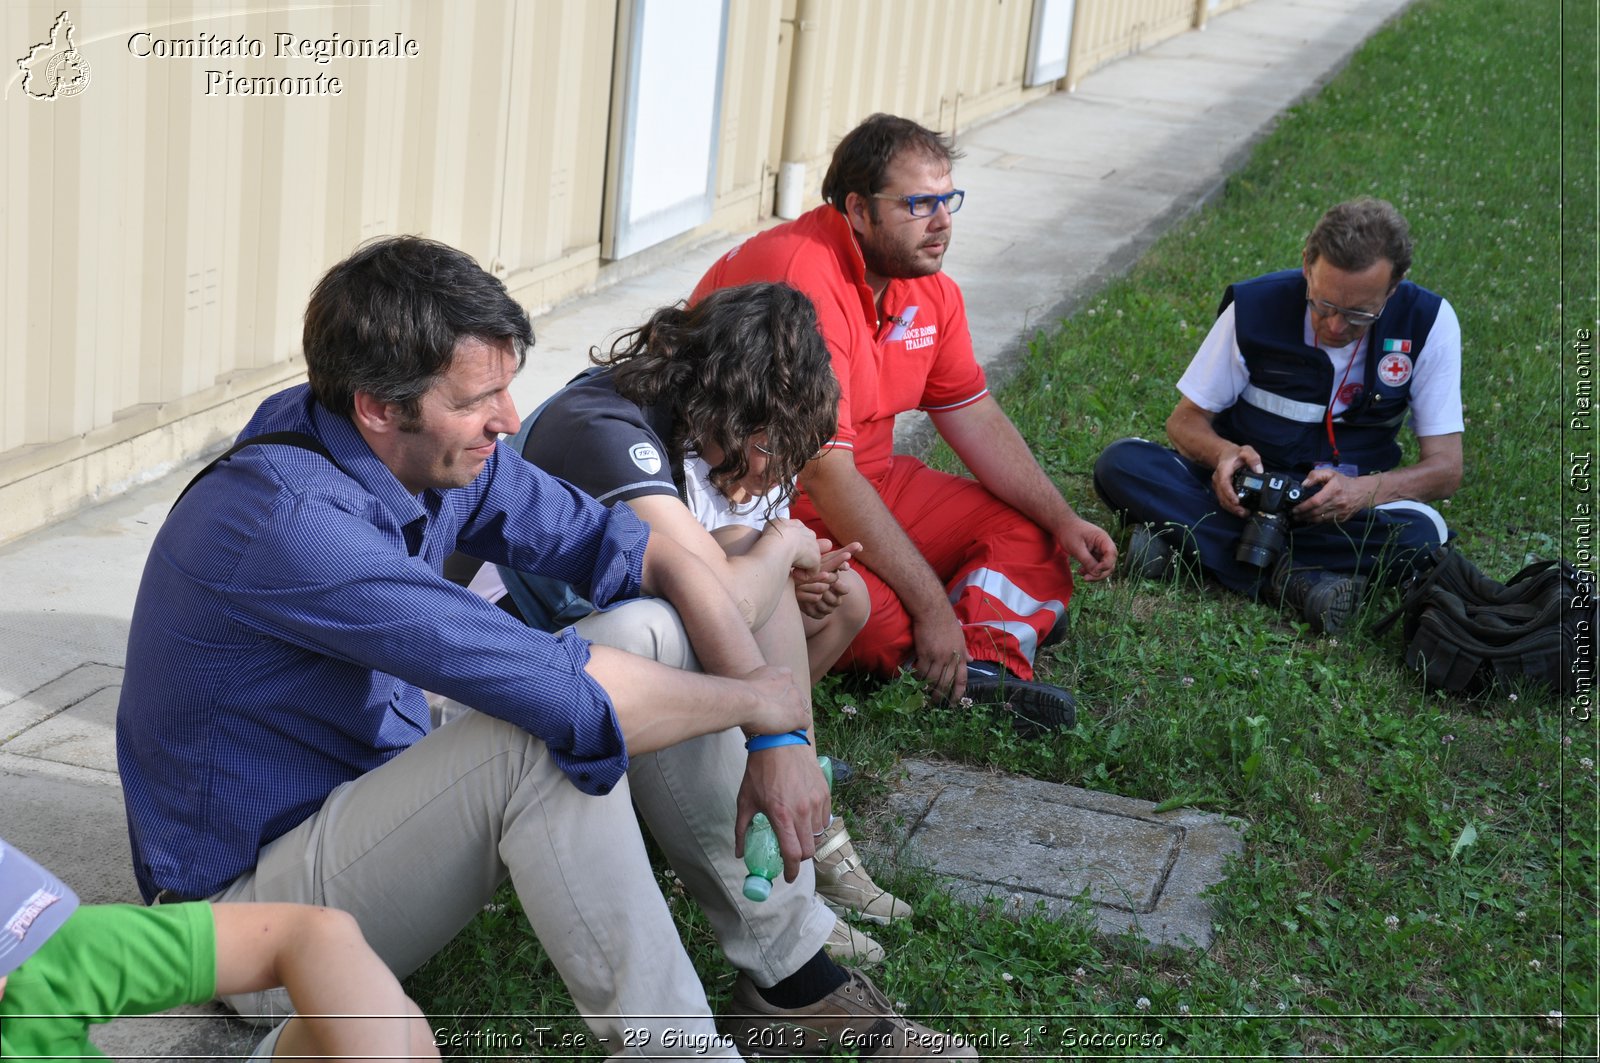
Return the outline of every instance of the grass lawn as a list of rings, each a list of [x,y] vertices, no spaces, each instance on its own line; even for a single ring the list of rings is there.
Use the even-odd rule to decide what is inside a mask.
[[[1071,639],[1046,654],[1043,672],[1078,691],[1084,718],[1070,740],[1023,742],[983,719],[928,706],[916,685],[828,682],[817,697],[825,745],[866,775],[839,803],[866,822],[901,756],[938,756],[1153,801],[1189,803],[1249,821],[1245,854],[1213,897],[1218,941],[1208,954],[1163,953],[1071,923],[955,905],[925,876],[879,877],[918,909],[914,921],[875,933],[891,953],[874,978],[910,1012],[946,1016],[936,1024],[1021,1040],[1036,1029],[1151,1033],[1159,1046],[1000,1050],[990,1056],[1594,1055],[1596,1048],[1596,725],[1573,707],[1528,688],[1469,699],[1428,693],[1400,664],[1398,634],[1314,637],[1268,609],[1202,587],[1115,582],[1076,595]],[[1411,221],[1418,246],[1412,277],[1449,298],[1463,320],[1466,484],[1443,508],[1467,555],[1502,580],[1532,558],[1574,552],[1573,505],[1568,456],[1593,450],[1594,433],[1571,427],[1578,328],[1595,329],[1595,47],[1593,6],[1539,0],[1424,0],[1370,42],[1319,96],[1291,110],[1213,205],[1170,231],[1128,274],[1094,296],[1053,334],[1042,335],[1000,399],[1079,512],[1111,527],[1090,486],[1089,471],[1101,447],[1124,434],[1160,439],[1177,379],[1206,330],[1228,282],[1296,264],[1304,236],[1325,206],[1362,193],[1390,198]],[[465,1014],[541,1012],[565,1017],[547,1037],[582,1036],[567,997],[506,890],[503,902],[409,983],[421,1006],[444,1025]],[[682,888],[661,874],[715,1008],[734,978]]]

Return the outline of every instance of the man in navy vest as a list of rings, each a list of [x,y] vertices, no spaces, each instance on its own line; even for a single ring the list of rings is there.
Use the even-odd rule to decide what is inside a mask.
[[[1168,574],[1176,556],[1186,557],[1230,589],[1281,603],[1298,613],[1316,632],[1336,632],[1353,616],[1369,579],[1392,583],[1447,536],[1444,520],[1428,503],[1452,494],[1462,480],[1459,322],[1445,299],[1404,279],[1413,258],[1406,220],[1386,201],[1364,198],[1334,206],[1319,220],[1306,241],[1301,268],[1264,275],[1227,288],[1214,326],[1177,385],[1182,396],[1165,425],[1173,450],[1142,439],[1121,439],[1107,447],[1095,465],[1095,487],[1110,506],[1135,525],[1128,550],[1130,572],[1150,578]],[[1267,549],[1241,561],[1239,545],[1257,511],[1241,503],[1234,477],[1245,470],[1301,478],[1308,498],[1283,506],[1289,516],[1281,556]],[[1419,460],[1404,466],[1397,435],[1408,414],[1418,442]],[[1259,520],[1246,544],[1260,536]]]

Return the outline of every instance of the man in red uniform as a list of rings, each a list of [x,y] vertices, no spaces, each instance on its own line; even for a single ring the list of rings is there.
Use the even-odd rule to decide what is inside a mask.
[[[839,143],[821,187],[825,203],[796,220],[758,234],[717,262],[698,285],[693,298],[718,288],[758,281],[786,281],[812,298],[840,386],[837,436],[803,471],[794,514],[831,541],[865,544],[856,561],[870,591],[872,616],[839,665],[888,676],[907,664],[942,696],[1007,707],[1027,729],[1072,727],[1076,708],[1067,690],[1032,681],[1034,654],[1064,619],[1072,588],[1071,560],[1077,560],[1083,579],[1100,580],[1113,570],[1117,550],[1107,533],[1073,513],[988,390],[974,355],[960,290],[940,269],[964,193],[952,183],[953,148],[949,139],[906,119],[880,114],[868,118]],[[921,408],[977,479],[939,473],[892,450],[895,416]]]

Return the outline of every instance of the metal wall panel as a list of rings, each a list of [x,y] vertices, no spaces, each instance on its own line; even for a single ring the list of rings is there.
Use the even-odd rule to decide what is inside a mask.
[[[301,312],[316,277],[360,242],[383,233],[419,232],[467,249],[534,311],[638,265],[605,263],[599,255],[618,0],[383,0],[356,6],[288,6],[261,0],[81,0],[70,8],[76,46],[92,75],[80,94],[48,100],[27,98],[14,60],[47,38],[62,7],[48,0],[0,5],[8,63],[0,154],[0,541],[218,445],[256,394],[297,377]],[[717,229],[746,229],[770,214],[791,168],[793,202],[812,204],[834,143],[865,115],[883,109],[953,132],[1051,90],[1022,86],[1033,0],[741,0],[731,3],[713,219],[661,252]],[[1070,78],[1234,6],[1241,0],[1077,0]],[[274,57],[275,35],[380,39],[398,31],[420,43],[420,55],[403,59]],[[343,95],[269,99],[205,94],[207,69],[248,77],[340,75]],[[261,39],[264,57],[136,57],[129,38],[142,30],[162,39]]]
[[[510,281],[587,264],[587,274],[565,279],[567,293],[595,276],[615,8],[609,0],[530,0],[453,5],[387,0],[372,5],[288,7],[231,0],[86,0],[71,7],[72,43],[91,68],[88,86],[71,98],[33,99],[22,91],[20,70],[7,83],[0,166],[4,264],[0,365],[0,489],[137,433],[161,428],[247,390],[295,377],[303,302],[319,274],[365,238],[414,231],[460,246]],[[381,38],[397,31],[420,42],[420,55],[404,59],[278,57],[275,36]],[[342,94],[277,98],[207,95],[207,69],[248,77],[339,75]],[[20,55],[50,37],[60,6],[30,0],[0,9],[8,49]],[[263,56],[135,55],[130,38],[148,53],[156,41],[251,38],[263,43]],[[210,428],[177,448],[191,454],[216,444],[218,429]]]
[[[1196,0],[1083,0],[1078,7],[1072,42],[1072,57],[1069,63],[1068,79],[1073,86],[1090,72],[1110,61],[1152,46],[1193,27],[1197,13]]]

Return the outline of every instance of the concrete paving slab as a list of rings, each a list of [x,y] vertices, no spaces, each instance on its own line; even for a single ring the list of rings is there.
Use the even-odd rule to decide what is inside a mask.
[[[115,725],[117,704],[121,689],[120,670],[90,665],[73,671],[78,674],[87,670],[115,674],[116,678],[105,682],[67,708],[32,726],[0,747],[5,753],[112,773],[117,771],[115,752]],[[74,681],[74,673],[70,674],[50,687]]]
[[[1011,912],[1031,911],[1037,904],[1058,918],[1073,919],[1089,914],[1104,933],[1134,932],[1158,945],[1208,950],[1214,938],[1211,910],[1203,891],[1224,880],[1227,858],[1243,853],[1243,821],[1184,808],[1158,814],[1151,803],[1018,776],[986,772],[941,762],[913,760],[899,764],[900,775],[887,803],[889,827],[868,846],[898,865],[932,871],[953,896],[976,903],[999,897]]]
[[[112,688],[120,688],[122,668],[97,664],[83,664],[16,700],[0,706],[0,752],[19,753],[21,748],[10,744],[24,732]]]

